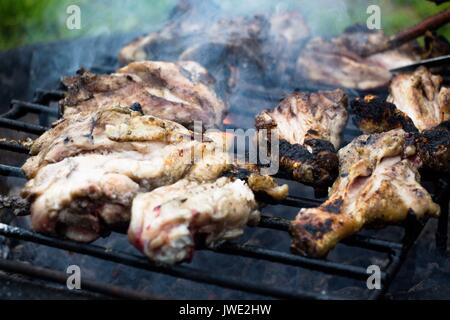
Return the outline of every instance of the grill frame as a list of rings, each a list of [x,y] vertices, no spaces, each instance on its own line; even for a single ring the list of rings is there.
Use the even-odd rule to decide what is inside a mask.
[[[233,277],[207,274],[198,269],[184,265],[170,266],[150,263],[145,257],[113,250],[90,244],[83,244],[39,234],[26,229],[0,224],[0,235],[5,237],[88,255],[92,257],[133,267],[161,273],[197,282],[274,298],[337,299],[343,298],[339,296],[321,294],[299,290],[288,290],[246,281]],[[233,256],[240,256],[300,267],[315,271],[365,282],[368,276],[365,268],[323,259],[315,259],[269,249],[231,242],[227,242],[214,248],[199,248]],[[382,288],[371,292],[367,299],[379,299],[383,297],[404,261],[409,251],[425,225],[426,221],[420,222],[410,217],[402,226],[405,232],[402,242],[395,242],[356,234],[343,242],[346,246],[363,248],[369,250],[388,254],[389,262],[382,271]],[[9,111],[0,116],[0,127],[37,135],[41,134],[48,129],[48,115],[58,116],[59,110],[51,107],[50,103],[60,100],[65,92],[58,90],[38,90],[32,102],[13,100]],[[447,244],[448,212],[450,187],[449,178],[440,177],[435,181],[439,186],[435,200],[441,207],[442,213],[439,219],[436,235],[436,243],[440,251],[445,252]],[[18,261],[4,261],[0,259],[0,270],[16,273],[60,283],[62,279],[61,275],[56,275],[54,271],[36,267],[24,268]],[[133,290],[108,285],[87,280],[87,284],[82,287],[114,298],[138,298],[143,299],[158,298]],[[289,222],[286,218],[263,215],[261,221],[257,227],[287,232]],[[316,199],[299,196],[290,196],[278,204],[300,208],[318,205],[321,201]],[[0,149],[27,155],[27,148],[17,143],[9,141],[0,141]],[[24,178],[21,168],[0,163],[0,175]],[[20,118],[30,113],[39,114],[39,124],[23,122]],[[258,99],[264,99],[264,94]],[[355,135],[354,129],[350,134]]]

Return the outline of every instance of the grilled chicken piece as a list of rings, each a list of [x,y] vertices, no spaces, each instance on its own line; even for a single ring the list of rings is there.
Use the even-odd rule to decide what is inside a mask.
[[[257,16],[249,18],[241,17],[230,19],[215,17],[212,21],[210,16],[205,17],[205,13],[220,10],[211,2],[185,4],[176,8],[171,14],[172,19],[160,30],[138,38],[123,47],[119,54],[119,60],[123,63],[164,58],[165,59],[176,60],[183,51],[189,48],[192,44],[210,42],[235,44],[239,45],[239,41],[234,40],[249,39],[256,43],[259,27],[255,19],[264,19],[264,23],[270,26],[270,35],[276,38],[283,37],[289,46],[296,46],[310,35],[310,31],[303,18],[299,12],[277,12],[268,17]]]
[[[340,146],[341,134],[346,124],[348,118],[347,109],[347,96],[342,90],[338,89],[333,91],[320,91],[316,93],[305,93],[297,92],[290,95],[286,98],[273,110],[265,110],[256,117],[256,128],[272,130],[277,127],[279,137],[293,144],[304,144],[305,141],[312,139],[319,139],[330,141],[337,150]]]
[[[400,129],[396,129],[385,133],[361,136],[339,151],[340,174],[330,191],[329,199],[317,208],[301,209],[295,220],[291,223],[291,233],[293,237],[292,249],[302,254],[315,257],[323,257],[341,240],[357,232],[371,223],[394,223],[402,221],[410,214],[420,218],[427,216],[438,216],[440,211],[439,206],[433,202],[430,195],[420,184],[420,177],[417,170],[420,164],[416,154],[414,145],[407,143],[408,134]]]
[[[174,144],[193,137],[193,133],[177,123],[147,115],[143,115],[139,104],[134,104],[131,108],[113,107],[105,108],[89,113],[80,113],[60,120],[54,124],[53,128],[47,131],[34,142],[30,150],[31,156],[22,167],[28,178],[33,178],[40,169],[47,164],[61,161],[65,158],[87,153],[104,153],[124,151],[134,151],[144,154],[156,152],[168,145]]]
[[[211,141],[184,140],[167,142],[163,139],[164,135],[154,134],[158,130],[148,130],[149,135],[145,136],[146,142],[142,142],[146,130],[139,132],[139,125],[134,132],[125,126],[110,130],[117,139],[123,139],[131,144],[132,137],[141,137],[134,147],[125,147],[120,151],[109,150],[106,154],[89,153],[65,158],[58,162],[45,165],[39,169],[33,179],[29,180],[22,192],[23,197],[31,202],[32,225],[34,230],[42,232],[62,235],[74,240],[86,242],[94,240],[106,230],[129,221],[129,211],[133,197],[138,193],[148,191],[157,187],[173,183],[183,178],[201,181],[209,181],[218,177],[230,166],[230,160],[228,154],[217,149],[217,145]],[[163,125],[160,129],[166,129]],[[118,150],[122,148],[116,145]]]
[[[64,78],[63,83],[69,89],[66,97],[60,102],[64,112],[64,117],[80,113],[96,111],[100,108],[114,106],[129,106],[136,102],[141,104],[143,113],[174,121],[186,125],[192,125],[193,121],[201,121],[205,128],[220,126],[226,109],[224,102],[216,95],[212,85],[214,81],[204,68],[192,61],[183,61],[175,63],[154,61],[132,63],[110,75],[98,75],[82,70],[76,76]]]
[[[395,104],[397,108],[411,118],[416,128],[421,131],[432,128],[438,125],[442,122],[450,119],[450,88],[442,87],[442,77],[432,74],[424,67],[420,67],[415,72],[400,74],[394,77],[390,86],[390,95],[386,101]]]
[[[270,147],[273,143],[266,141],[272,162],[275,156],[280,169],[279,176],[295,180],[304,184],[316,187],[318,190],[331,185],[337,176],[338,170],[338,158],[335,150],[332,144],[328,141],[317,139],[306,140],[303,145],[299,144],[293,144],[281,138],[278,142],[276,150],[270,150]]]
[[[259,201],[263,197],[269,196],[272,199],[276,201],[280,201],[284,199],[288,196],[289,188],[287,184],[279,185],[276,180],[272,177],[268,175],[262,175],[258,166],[254,164],[244,164],[239,162],[234,164],[224,173],[224,177],[225,176],[245,181],[250,188],[256,195]]]
[[[413,133],[408,140],[414,141],[417,153],[422,162],[422,169],[437,172],[445,172],[450,173],[450,121],[445,121],[436,127],[419,132],[410,118],[395,107],[395,105],[375,96],[368,95],[362,100],[358,98],[351,103],[352,107],[352,113],[355,115],[354,120],[358,127],[365,133],[379,133],[388,131],[397,128],[401,128],[407,132]]]
[[[371,95],[366,95],[363,99],[357,98],[351,101],[351,112],[354,116],[353,119],[355,123],[364,133],[368,134],[385,132],[394,129],[401,128],[408,132],[417,132],[417,129],[411,119],[406,114],[401,111],[393,104],[377,96]]]
[[[133,202],[132,211],[132,217],[128,233],[130,241],[140,250],[153,261],[171,264],[191,259],[194,250],[195,242],[199,237],[203,237],[207,245],[211,246],[220,242],[242,235],[245,225],[259,222],[259,214],[254,196],[249,187],[242,180],[223,177],[211,183],[201,183],[181,180],[174,184],[156,189],[148,193],[138,195]]]
[[[417,146],[417,151],[420,158],[423,163],[423,168],[430,171],[450,173],[450,121],[447,121],[434,128],[425,130],[419,134],[415,134],[415,143]]]
[[[337,175],[338,163],[335,151],[339,146],[341,133],[346,123],[348,116],[346,109],[347,101],[347,96],[342,90],[338,89],[333,91],[320,91],[316,93],[293,93],[282,101],[275,109],[264,111],[256,116],[255,125],[258,130],[266,129],[268,133],[275,128],[279,139],[279,163],[282,173],[302,183],[319,187],[330,185]]]
[[[386,42],[387,36],[380,31],[370,31],[364,28],[357,26],[348,29],[341,35],[328,41],[321,38],[315,38],[310,41],[302,51],[297,61],[297,68],[300,78],[312,80],[322,84],[365,90],[381,87],[387,84],[391,78],[390,69],[399,67],[410,64],[419,59],[411,45],[405,45],[397,49],[384,52],[364,57],[368,50],[376,44]]]
[[[338,170],[338,158],[332,144],[323,140],[313,139],[305,142],[305,145],[296,144],[292,144],[284,140],[279,140],[279,163],[281,171],[281,175],[287,175],[288,177],[305,184],[320,188],[331,185],[337,176]]]

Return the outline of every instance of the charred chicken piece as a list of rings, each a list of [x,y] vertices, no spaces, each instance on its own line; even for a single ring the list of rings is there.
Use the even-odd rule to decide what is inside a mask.
[[[423,163],[423,168],[430,171],[437,172],[443,172],[450,173],[450,121],[447,121],[434,128],[425,130],[419,134],[415,134],[415,143],[417,147],[417,151],[420,158]]]
[[[116,105],[121,106],[129,106],[136,102],[141,105],[143,113],[187,125],[192,125],[194,121],[201,121],[204,127],[208,128],[221,125],[226,108],[225,104],[216,94],[212,85],[214,81],[205,69],[195,62],[183,61],[174,63],[154,61],[143,61],[129,64],[110,75],[98,75],[81,70],[78,75],[62,79],[68,90],[67,95],[61,102],[65,117],[75,114],[96,111],[102,108]]]
[[[163,120],[152,116],[144,115],[140,112],[140,105],[134,104],[131,108],[113,107],[105,108],[89,113],[80,113],[57,121],[52,128],[39,137],[32,145],[30,152],[32,157],[28,159],[22,168],[28,178],[33,178],[42,167],[48,164],[58,162],[65,158],[87,153],[105,153],[125,151],[133,151],[143,154],[158,152],[166,146],[182,142],[183,140],[191,140],[193,133],[177,123],[167,120]]]
[[[337,156],[335,150],[340,144],[340,136],[348,117],[346,109],[347,97],[343,91],[339,89],[332,91],[320,91],[316,93],[293,93],[282,101],[275,109],[264,111],[256,116],[255,125],[258,130],[267,129],[267,137],[271,137],[271,131],[276,129],[276,133],[279,138],[279,164],[283,175],[287,176],[305,184],[320,187],[331,185],[337,175],[338,169]]]
[[[296,144],[292,144],[284,140],[280,140],[279,145],[279,163],[282,175],[287,175],[288,177],[305,184],[320,188],[331,185],[337,176],[338,170],[338,158],[332,144],[323,140],[313,139],[306,141],[304,145]]]
[[[300,78],[312,80],[319,83],[334,86],[366,90],[386,86],[391,78],[390,69],[399,67],[410,64],[419,59],[415,49],[410,45],[405,45],[397,49],[384,52],[364,57],[370,48],[380,43],[384,43],[387,39],[386,35],[380,31],[371,31],[359,26],[355,26],[349,28],[341,35],[328,41],[321,38],[315,38],[311,40],[302,51],[297,61],[297,68]]]
[[[302,254],[315,257],[323,257],[341,240],[357,232],[371,223],[394,223],[402,221],[409,215],[413,215],[418,218],[429,216],[438,216],[440,211],[439,206],[433,202],[430,195],[420,184],[420,178],[417,169],[420,164],[415,153],[415,147],[406,142],[408,135],[402,129],[397,129],[385,133],[361,136],[339,151],[340,174],[330,191],[329,199],[317,208],[302,209],[291,224],[291,233],[293,237],[292,249]]]
[[[379,97],[368,95],[363,100],[357,99],[351,102],[355,122],[364,133],[379,133],[388,131],[392,129],[399,128],[411,133],[409,140],[414,144],[418,155],[423,164],[421,169],[436,172],[450,172],[450,121],[445,121],[436,127],[419,132],[409,117],[399,110],[391,103],[387,102]]]
[[[214,182],[204,183],[181,180],[172,185],[159,188],[147,193],[138,195],[133,202],[132,217],[128,233],[130,241],[134,245],[153,261],[170,264],[192,259],[196,240],[203,239],[208,246],[212,246],[221,242],[241,235],[246,224],[256,224],[259,220],[259,214],[254,196],[249,187],[242,180],[223,177]]]
[[[257,129],[278,129],[279,137],[293,144],[304,144],[306,140],[319,139],[330,141],[337,150],[340,146],[341,134],[346,124],[348,118],[347,107],[347,96],[342,90],[338,89],[333,91],[319,91],[315,93],[305,93],[297,92],[290,95],[283,100],[275,109],[264,111],[257,116],[255,124]]]
[[[422,131],[437,126],[442,122],[450,119],[450,89],[442,86],[442,77],[432,74],[424,67],[420,67],[415,72],[400,74],[394,77],[390,85],[390,95],[386,101],[395,104],[398,109],[410,117],[418,131]]]
[[[394,129],[401,128],[408,132],[418,132],[412,121],[406,114],[401,111],[393,104],[377,96],[371,95],[366,95],[363,99],[357,98],[351,101],[351,113],[354,115],[353,119],[355,123],[364,133],[368,134],[385,132]]]

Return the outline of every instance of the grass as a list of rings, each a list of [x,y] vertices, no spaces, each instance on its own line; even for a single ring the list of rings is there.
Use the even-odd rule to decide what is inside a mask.
[[[158,28],[165,20],[176,0],[0,0],[0,50],[38,42],[44,42],[83,36],[92,36],[116,32],[135,30],[147,31]],[[361,0],[290,0],[280,1],[258,0],[224,0],[218,1],[225,12],[232,14],[245,14],[277,10],[282,8],[289,9],[299,8],[305,16],[313,32],[324,35],[337,34],[350,24],[358,22],[364,23],[367,17],[366,10],[368,2]],[[446,8],[450,7],[450,4],[438,6],[425,0],[376,0],[369,3],[381,5],[382,10],[381,15],[382,26],[386,33],[391,34],[407,26],[414,24],[428,16]],[[69,30],[66,26],[66,7],[72,4],[80,5],[81,11],[82,26],[81,30]],[[450,38],[450,26],[441,29],[440,32]]]

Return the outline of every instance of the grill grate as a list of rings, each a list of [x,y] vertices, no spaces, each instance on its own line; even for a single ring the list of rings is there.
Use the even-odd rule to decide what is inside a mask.
[[[340,299],[340,296],[328,295],[306,291],[287,289],[282,286],[276,287],[256,282],[246,281],[235,277],[205,272],[187,265],[169,266],[151,263],[143,256],[131,254],[91,244],[83,244],[63,239],[59,239],[39,234],[29,230],[0,223],[0,235],[5,237],[69,251],[137,268],[193,281],[275,298]],[[366,266],[358,266],[322,259],[315,259],[260,247],[232,242],[228,242],[213,248],[198,248],[227,255],[243,257],[298,267],[327,274],[360,281],[363,286],[367,278]],[[409,250],[422,230],[425,224],[409,218],[401,227],[405,230],[403,239],[398,242],[385,240],[364,235],[356,235],[342,242],[348,248],[356,247],[373,252],[384,253],[387,257],[387,262],[381,272],[382,289],[370,292],[369,299],[377,299],[383,297],[398,270],[401,266]],[[32,103],[24,101],[12,100],[11,109],[0,117],[0,128],[10,129],[30,134],[39,135],[48,130],[48,116],[58,117],[59,112],[54,103],[63,97],[64,92],[56,91],[38,90]],[[441,249],[445,251],[447,234],[449,181],[440,177],[434,184],[438,186],[434,195],[434,200],[441,205],[442,214],[438,224],[437,243]],[[48,281],[61,282],[65,278],[51,270],[30,266],[25,266],[20,262],[0,259],[0,270],[21,274]],[[124,288],[88,281],[83,288],[113,297],[146,299],[155,297]],[[263,215],[257,227],[284,232],[288,231],[289,221],[282,217]],[[322,200],[296,195],[292,195],[277,204],[299,208],[317,206]],[[24,154],[28,154],[28,149],[17,142],[0,141],[0,150]],[[0,164],[0,175],[24,178],[19,166]],[[37,114],[39,119],[38,123],[31,123],[22,119],[29,114]],[[355,137],[357,130],[347,129],[346,134]]]

